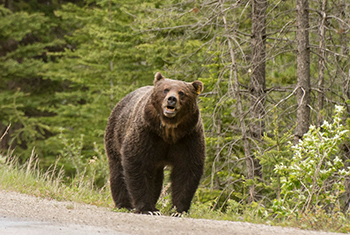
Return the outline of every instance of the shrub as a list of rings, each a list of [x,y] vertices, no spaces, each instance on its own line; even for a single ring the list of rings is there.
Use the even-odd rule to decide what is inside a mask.
[[[281,163],[275,165],[274,172],[281,176],[281,195],[280,199],[275,199],[272,207],[275,214],[283,216],[287,216],[291,214],[297,215],[303,213],[322,211],[330,212],[339,211],[341,207],[340,196],[345,192],[344,183],[346,179],[350,174],[349,168],[345,168],[342,159],[338,156],[340,143],[345,139],[347,131],[341,123],[341,118],[344,108],[336,105],[333,123],[324,122],[320,129],[314,126],[310,126],[309,130],[296,145],[291,145],[292,157],[288,165]]]

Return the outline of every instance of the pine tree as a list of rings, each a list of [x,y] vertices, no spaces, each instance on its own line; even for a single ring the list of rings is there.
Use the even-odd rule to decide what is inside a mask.
[[[1,147],[7,149],[8,145],[14,146],[18,145],[23,149],[30,151],[37,141],[42,140],[50,136],[53,130],[45,120],[45,117],[56,115],[45,108],[54,105],[57,101],[51,98],[53,93],[61,88],[59,83],[47,79],[43,79],[42,75],[45,70],[45,64],[51,59],[48,55],[48,52],[60,48],[63,42],[50,34],[58,27],[47,16],[42,13],[30,13],[23,11],[18,11],[14,12],[0,5],[0,95],[0,133],[3,133],[8,125],[12,124],[9,133],[1,143]]]

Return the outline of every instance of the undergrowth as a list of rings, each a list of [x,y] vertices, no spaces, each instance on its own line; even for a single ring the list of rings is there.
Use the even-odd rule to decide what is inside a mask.
[[[209,192],[202,188],[198,190],[195,196],[189,213],[184,213],[182,217],[250,222],[315,230],[350,233],[349,208],[342,206],[346,190],[344,186],[350,175],[350,170],[338,156],[339,145],[345,138],[348,131],[341,124],[342,107],[336,107],[336,112],[332,123],[325,122],[321,129],[311,126],[309,131],[299,143],[290,147],[291,158],[280,158],[279,162],[272,165],[268,161],[277,151],[266,152],[260,159],[272,173],[269,176],[269,181],[263,186],[266,191],[272,189],[277,192],[274,200],[263,199],[259,201],[250,203],[228,199],[223,206],[217,207],[218,198],[207,200]],[[0,155],[0,189],[10,190],[45,198],[68,201],[72,201],[113,208],[108,179],[107,161],[105,155],[96,146],[95,150],[96,154],[92,159],[86,159],[81,155],[83,144],[83,137],[79,140],[70,140],[61,139],[64,146],[61,156],[73,162],[76,172],[73,178],[67,180],[62,167],[58,167],[60,158],[49,168],[43,172],[34,148],[30,157],[25,164],[19,164],[11,151],[4,155]],[[170,215],[176,210],[172,209],[168,168],[165,172],[164,188],[156,207],[165,215]],[[114,210],[118,212],[129,212],[126,210]],[[284,153],[280,147],[278,154]]]
[[[20,192],[21,193],[33,195],[38,197],[55,199],[61,201],[73,201],[91,204],[99,206],[111,207],[112,203],[108,183],[100,189],[96,189],[93,185],[93,181],[81,176],[77,177],[68,184],[64,178],[64,171],[60,168],[57,167],[57,162],[44,172],[40,168],[38,159],[33,148],[32,153],[28,161],[22,165],[18,164],[16,157],[12,155],[12,151],[5,155],[0,155],[0,189]]]
[[[15,191],[43,198],[55,199],[61,201],[71,201],[112,208],[113,204],[108,183],[101,189],[94,188],[92,180],[88,181],[86,177],[78,177],[69,184],[64,182],[64,173],[62,169],[57,167],[57,163],[44,172],[40,169],[38,160],[33,150],[31,157],[23,166],[18,164],[15,157],[10,153],[5,156],[0,154],[0,189],[4,190]],[[350,232],[350,224],[347,216],[340,212],[336,212],[329,214],[324,211],[311,212],[303,214],[297,216],[291,215],[287,217],[277,217],[272,214],[267,213],[263,205],[255,202],[247,205],[243,205],[233,200],[228,200],[226,209],[225,211],[213,210],[215,200],[204,203],[196,195],[189,213],[185,213],[182,217],[220,220],[239,221],[301,228],[306,229],[340,232],[346,233]],[[170,215],[175,211],[171,207],[171,197],[169,191],[169,184],[167,184],[157,205],[163,215]],[[117,212],[130,212],[126,210],[113,210]]]

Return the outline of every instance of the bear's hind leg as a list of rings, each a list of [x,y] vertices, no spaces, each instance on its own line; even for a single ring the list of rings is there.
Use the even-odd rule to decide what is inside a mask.
[[[133,207],[131,203],[131,200],[127,189],[126,184],[124,179],[123,168],[121,164],[120,158],[111,157],[109,158],[110,180],[110,185],[111,189],[112,197],[115,203],[116,208],[120,208],[118,209],[125,208],[131,210]]]

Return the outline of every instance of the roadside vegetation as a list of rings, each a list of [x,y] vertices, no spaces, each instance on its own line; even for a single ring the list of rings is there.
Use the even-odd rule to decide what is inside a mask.
[[[61,201],[72,201],[96,205],[99,206],[112,207],[112,202],[108,186],[98,189],[93,186],[93,182],[85,177],[75,178],[69,182],[64,177],[64,173],[61,168],[59,168],[55,164],[44,171],[40,168],[40,164],[33,150],[33,155],[23,164],[18,163],[16,156],[9,154],[0,156],[0,189],[14,191],[39,197],[45,198],[49,198]]]
[[[341,123],[342,106],[338,106],[333,117],[334,119],[332,123],[325,122],[321,128],[311,127],[302,140],[296,145],[286,144],[290,149],[292,157],[287,161],[282,156],[278,162],[271,165],[263,161],[264,165],[269,166],[272,172],[269,183],[261,186],[265,190],[278,191],[277,196],[272,202],[265,199],[247,204],[243,204],[230,199],[222,203],[219,202],[221,195],[215,195],[215,192],[205,192],[203,187],[198,190],[194,199],[190,212],[182,217],[250,222],[273,225],[295,227],[306,229],[339,232],[345,233],[350,232],[349,212],[348,208],[344,208],[344,196],[346,181],[350,175],[349,169],[344,168],[344,164],[338,156],[339,148],[349,132]],[[83,146],[83,137],[78,142],[62,140],[65,146],[61,154],[69,154],[76,167],[76,173],[74,178],[66,178],[62,167],[57,167],[62,155],[58,156],[56,163],[45,170],[40,169],[40,162],[33,149],[31,155],[25,163],[19,164],[18,159],[11,151],[4,155],[0,155],[0,189],[14,191],[39,197],[55,199],[61,201],[70,201],[108,207],[117,212],[129,212],[125,210],[114,210],[108,183],[108,175],[107,164],[103,161],[107,158],[96,148],[96,155],[86,163],[81,162],[80,150]],[[162,194],[157,206],[164,215],[171,215],[172,211],[168,180],[166,180]],[[96,186],[96,176],[103,178],[103,185]],[[273,157],[273,153],[268,152],[260,159],[267,159]],[[98,168],[102,164],[105,169]]]
[[[62,159],[62,155],[58,156],[56,163],[44,169],[40,166],[40,161],[33,147],[30,157],[23,163],[18,162],[21,159],[14,155],[12,151],[8,151],[6,154],[0,155],[0,189],[9,190],[44,198],[50,198],[61,201],[72,201],[108,207],[112,207],[112,201],[110,193],[109,185],[107,181],[108,171],[106,170],[98,173],[104,176],[103,180],[104,182],[101,187],[97,187],[95,179],[96,171],[86,171],[92,169],[91,165],[97,165],[96,161],[97,157],[92,158],[89,163],[80,166],[84,168],[81,173],[77,168],[77,173],[74,178],[66,177],[63,167],[59,167],[58,164]],[[82,157],[76,152],[69,152],[76,148],[75,143],[70,143],[67,148],[71,147],[70,151],[64,147],[64,152],[68,154],[72,157],[71,161],[77,161]],[[104,166],[107,170],[108,166],[105,162]]]

